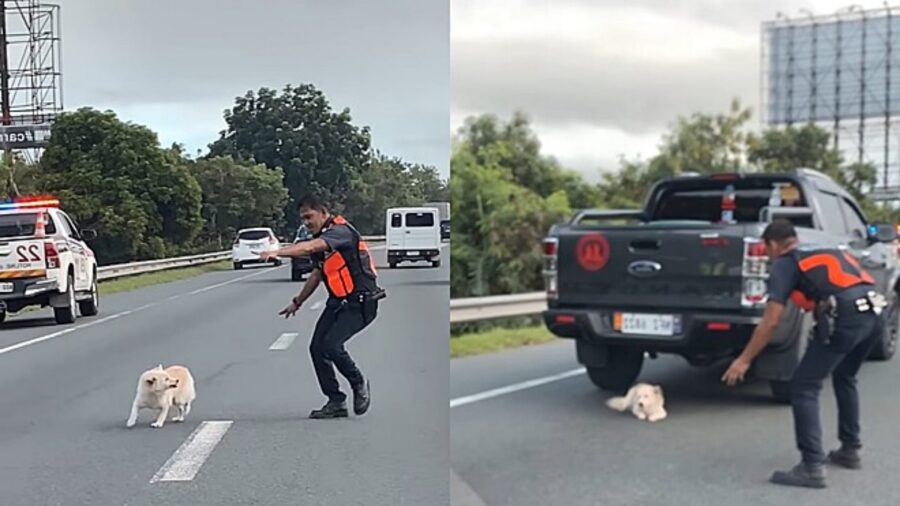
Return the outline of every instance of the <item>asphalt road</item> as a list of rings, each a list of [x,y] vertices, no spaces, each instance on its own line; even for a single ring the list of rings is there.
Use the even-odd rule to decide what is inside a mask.
[[[212,273],[188,280],[105,297],[101,302],[101,314],[67,327],[53,325],[48,310],[13,318],[0,333],[0,502],[3,506],[76,505],[287,505],[426,505],[448,503],[448,327],[449,273],[447,262],[440,268],[380,269],[381,282],[390,295],[381,305],[379,318],[347,346],[372,384],[373,403],[368,415],[341,420],[309,420],[305,416],[323,403],[308,356],[308,340],[325,295],[323,288],[292,321],[275,316],[301,286],[290,282],[288,267]],[[124,428],[139,374],[158,363],[188,365],[196,379],[198,397],[186,422],[152,430],[153,412],[143,411],[136,427]],[[195,474],[187,481],[165,481],[167,462],[171,473],[193,467]],[[225,421],[220,440],[199,427],[203,421]],[[299,333],[287,350],[269,350],[283,333]],[[200,431],[183,453],[175,454],[195,431]],[[382,249],[375,256],[384,265]]]
[[[568,505],[640,505],[644,506],[745,505],[896,505],[900,496],[900,440],[897,421],[900,417],[900,358],[886,363],[868,362],[859,377],[863,416],[864,470],[828,469],[829,488],[824,490],[793,489],[767,483],[773,469],[792,467],[800,458],[794,446],[790,408],[771,403],[765,383],[757,382],[732,390],[718,382],[724,367],[694,369],[675,356],[646,361],[641,380],[661,384],[665,390],[669,418],[654,425],[611,410],[604,405],[607,395],[594,387],[583,373],[529,387],[521,383],[578,369],[572,342],[563,341],[484,356],[454,360],[451,364],[451,398],[465,403],[451,408],[451,500],[454,505],[491,506]],[[836,444],[836,410],[830,385],[823,392],[823,426],[829,447]],[[473,401],[474,394],[493,392],[491,397]]]

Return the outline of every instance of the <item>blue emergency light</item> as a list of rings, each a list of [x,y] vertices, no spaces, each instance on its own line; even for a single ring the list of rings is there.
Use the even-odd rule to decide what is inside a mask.
[[[23,197],[8,198],[0,202],[0,211],[4,211],[25,209],[46,208],[59,208],[59,200],[50,196],[27,196]]]

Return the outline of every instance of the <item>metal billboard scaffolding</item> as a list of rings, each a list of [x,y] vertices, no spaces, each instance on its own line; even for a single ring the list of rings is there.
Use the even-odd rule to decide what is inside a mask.
[[[42,3],[38,0],[0,0],[0,149],[7,152],[17,151],[27,158],[37,158],[48,140],[51,123],[63,109],[62,90],[60,28],[60,5]]]
[[[805,10],[805,17],[789,18],[780,13],[777,20],[762,23],[761,35],[761,106],[763,124],[771,126],[789,126],[799,123],[814,123],[830,131],[835,145],[849,162],[869,162],[878,168],[878,181],[872,191],[873,199],[900,201],[900,46],[900,8],[888,6],[867,10],[852,5],[833,14],[816,16]]]

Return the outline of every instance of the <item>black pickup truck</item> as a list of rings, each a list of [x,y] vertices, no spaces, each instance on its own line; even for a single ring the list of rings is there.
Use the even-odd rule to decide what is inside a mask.
[[[737,355],[749,339],[764,310],[768,264],[765,247],[759,238],[767,223],[776,218],[788,218],[796,225],[801,242],[845,248],[876,278],[878,289],[890,299],[885,334],[871,358],[889,360],[896,349],[898,326],[898,272],[895,226],[867,224],[857,202],[828,176],[808,168],[782,174],[750,174],[684,175],[659,182],[651,188],[643,210],[578,212],[568,224],[553,225],[544,243],[544,275],[549,305],[542,318],[550,331],[560,337],[575,339],[577,360],[585,366],[592,383],[605,390],[622,391],[638,379],[645,357],[665,353],[682,355],[692,366],[707,366]],[[789,302],[782,324],[767,349],[754,362],[752,374],[770,382],[775,399],[788,400],[788,381],[811,335],[812,316]]]

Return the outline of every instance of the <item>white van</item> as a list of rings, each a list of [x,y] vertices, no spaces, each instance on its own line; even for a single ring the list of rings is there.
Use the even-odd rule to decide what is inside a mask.
[[[407,208],[391,208],[386,211],[386,238],[388,263],[391,268],[396,268],[399,263],[407,261],[430,261],[433,267],[439,267],[441,242],[439,212],[437,208],[421,207],[411,207]]]

